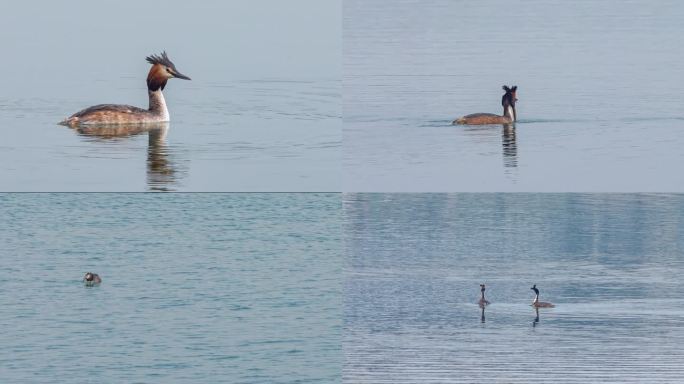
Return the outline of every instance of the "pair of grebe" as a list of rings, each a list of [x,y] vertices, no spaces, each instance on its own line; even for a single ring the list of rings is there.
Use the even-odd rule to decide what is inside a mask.
[[[502,116],[494,114],[484,113],[477,113],[464,116],[453,121],[451,124],[474,125],[502,124],[507,125],[515,123],[517,116],[515,106],[517,99],[517,86],[508,87],[507,85],[503,85],[503,89],[505,93],[502,97],[503,114]]]
[[[180,73],[168,57],[165,51],[160,55],[150,55],[146,59],[152,66],[147,77],[147,82],[149,101],[149,109],[144,109],[127,105],[103,104],[90,107],[78,112],[61,122],[61,124],[72,127],[85,126],[129,124],[143,124],[168,122],[170,117],[162,91],[169,79],[176,78],[190,80],[190,78]]]
[[[103,104],[90,107],[78,112],[60,123],[74,128],[81,125],[100,125],[167,122],[171,119],[162,92],[169,78],[176,78],[190,80],[190,78],[180,73],[168,57],[165,51],[160,55],[150,55],[146,59],[152,66],[148,74],[147,81],[149,104],[148,110],[127,105]],[[454,120],[452,124],[478,125],[497,124],[513,124],[517,118],[515,106],[517,99],[517,86],[509,87],[504,84],[503,89],[505,93],[502,98],[503,115],[484,113],[470,114]]]
[[[552,308],[556,306],[552,303],[539,301],[539,290],[536,286],[536,283],[530,289],[535,292],[535,297],[531,305],[536,308]],[[485,299],[485,291],[486,289],[485,284],[480,284],[481,297],[479,301],[478,300],[478,305],[483,308],[491,303]]]

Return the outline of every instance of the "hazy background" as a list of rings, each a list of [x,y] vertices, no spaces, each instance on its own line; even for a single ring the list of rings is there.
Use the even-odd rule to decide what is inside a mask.
[[[349,0],[344,2],[344,87],[344,170],[346,191],[493,191],[610,191],[684,191],[684,176],[673,168],[684,161],[684,115],[681,111],[681,80],[684,76],[684,48],[681,43],[684,4],[677,1],[551,1]],[[500,126],[450,126],[452,119],[471,113],[482,112],[501,114],[501,86],[519,85],[516,129],[505,133]]]
[[[4,5],[0,20],[0,44],[3,48],[3,59],[0,63],[0,128],[3,133],[0,156],[0,191],[45,190],[96,191],[165,189],[172,190],[307,191],[340,189],[340,149],[341,3],[337,1],[205,1],[197,3],[174,1],[121,1],[10,2]],[[149,68],[145,56],[166,50],[179,70],[194,80],[171,80],[164,91],[171,114],[171,126],[163,148],[157,148],[172,175],[162,187],[149,181],[148,141],[146,135],[116,140],[83,137],[55,123],[83,108],[100,103],[119,103],[148,107],[145,79]]]

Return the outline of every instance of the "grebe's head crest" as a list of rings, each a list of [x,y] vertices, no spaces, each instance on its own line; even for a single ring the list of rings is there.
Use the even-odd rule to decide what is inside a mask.
[[[517,100],[517,96],[516,94],[517,90],[517,86],[513,86],[509,88],[506,84],[502,88],[506,93],[503,95],[502,100],[502,105],[505,107],[507,104],[512,106],[515,107],[515,103]]]
[[[480,284],[481,290],[481,292],[484,292],[485,290],[485,284]]]
[[[539,290],[536,288],[536,284],[534,284],[533,287],[529,288],[535,292],[535,294],[539,294]]]
[[[147,62],[154,65],[155,64],[159,64],[174,68],[175,68],[175,66],[170,60],[167,54],[164,50],[160,55],[153,54],[147,57],[146,58]]]
[[[87,272],[85,275],[84,280],[88,281],[92,281],[94,278],[93,274],[91,272]]]
[[[165,51],[158,55],[151,55],[145,58],[148,63],[152,64],[152,68],[151,68],[147,78],[147,83],[149,91],[156,91],[165,87],[167,80],[173,77],[187,80],[191,80],[189,77],[182,74],[178,71],[172,61],[168,57]]]

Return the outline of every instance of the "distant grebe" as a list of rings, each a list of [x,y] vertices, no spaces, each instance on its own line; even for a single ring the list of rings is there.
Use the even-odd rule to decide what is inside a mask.
[[[478,303],[479,307],[483,307],[490,304],[490,302],[485,299],[485,284],[480,284],[481,292],[481,297]]]
[[[533,301],[532,306],[538,308],[542,308],[546,307],[551,308],[555,307],[555,305],[551,303],[547,302],[540,302],[539,299],[539,291],[536,287],[536,283],[531,288],[535,293],[535,297]]]
[[[81,125],[100,125],[142,123],[162,122],[169,121],[169,114],[162,91],[168,79],[175,78],[190,80],[190,78],[180,73],[164,51],[160,56],[154,55],[149,56],[145,59],[152,65],[147,78],[147,82],[149,101],[149,109],[144,109],[127,105],[103,104],[90,107],[74,114],[59,124],[75,127]]]
[[[453,121],[452,124],[478,125],[495,124],[511,124],[515,122],[517,118],[515,106],[517,99],[516,94],[517,86],[513,86],[510,88],[504,84],[503,88],[506,93],[502,96],[503,116],[500,116],[495,114],[481,113],[472,114],[464,116]]]
[[[100,284],[102,280],[101,279],[98,274],[89,272],[87,272],[84,277],[83,281],[87,286],[91,286],[95,285]]]

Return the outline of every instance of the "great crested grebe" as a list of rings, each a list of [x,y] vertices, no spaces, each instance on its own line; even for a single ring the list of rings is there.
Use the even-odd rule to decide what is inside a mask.
[[[89,272],[87,272],[84,277],[83,280],[86,286],[91,286],[100,284],[102,280],[101,279],[98,274]]]
[[[482,113],[470,114],[457,119],[451,123],[455,125],[459,124],[470,125],[504,124],[511,124],[515,122],[517,118],[515,106],[517,99],[516,94],[517,86],[509,87],[505,85],[502,87],[505,92],[502,98],[503,116],[495,115],[497,114]]]
[[[531,305],[536,308],[551,308],[555,307],[555,305],[551,303],[547,302],[540,302],[539,299],[539,291],[536,287],[536,283],[529,289],[532,289],[535,293],[535,297],[532,304]]]
[[[486,306],[490,304],[490,302],[485,299],[485,284],[480,284],[481,297],[478,303],[479,306],[482,307]]]
[[[149,101],[149,109],[144,109],[127,105],[103,104],[90,107],[78,112],[61,122],[61,124],[73,127],[81,125],[99,125],[164,122],[169,121],[169,113],[162,92],[169,78],[191,79],[187,76],[181,74],[167,56],[166,51],[161,54],[148,56],[146,59],[152,66],[147,77],[147,82]]]

